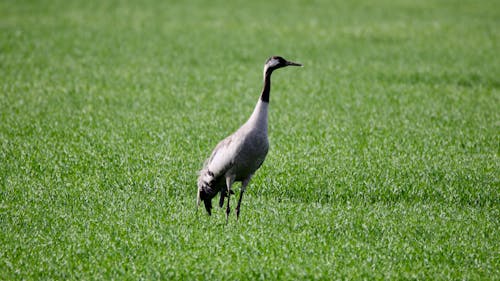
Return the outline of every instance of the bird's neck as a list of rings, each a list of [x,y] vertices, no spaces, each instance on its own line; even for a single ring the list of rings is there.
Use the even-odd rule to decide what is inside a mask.
[[[261,99],[259,99],[250,118],[248,119],[247,124],[251,128],[252,128],[267,132],[268,124],[268,109],[269,103],[265,102]]]
[[[268,110],[270,94],[271,82],[271,72],[266,69],[264,72],[264,83],[262,92],[260,98],[257,103],[252,114],[247,122],[248,125],[254,128],[258,128],[260,130],[265,130],[267,133],[268,121]]]
[[[266,68],[266,70],[264,73],[264,83],[262,92],[260,98],[260,100],[266,103],[269,103],[270,98],[271,82],[271,75],[272,71],[268,71]]]

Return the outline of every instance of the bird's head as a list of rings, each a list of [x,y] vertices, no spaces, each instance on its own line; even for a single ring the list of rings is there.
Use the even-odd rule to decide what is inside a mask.
[[[212,193],[202,188],[198,190],[198,206],[200,205],[201,201],[203,201],[205,208],[209,216],[210,215],[211,215],[212,204],[212,200],[213,196],[209,195]]]
[[[212,199],[217,193],[217,192],[212,186],[214,182],[214,178],[212,173],[207,170],[205,172],[205,170],[200,173],[200,175],[198,179],[198,186],[197,203],[198,207],[203,200],[205,207],[208,214],[211,215],[212,203]]]
[[[272,73],[272,71],[276,70],[276,69],[285,67],[290,66],[302,66],[302,64],[289,61],[279,56],[271,56],[266,62],[264,68],[264,75]]]

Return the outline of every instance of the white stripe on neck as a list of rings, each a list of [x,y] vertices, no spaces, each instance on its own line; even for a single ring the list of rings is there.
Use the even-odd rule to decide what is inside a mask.
[[[267,132],[268,118],[268,108],[269,104],[259,99],[256,105],[252,114],[248,120],[247,123],[249,126],[258,128],[261,130],[266,130]]]

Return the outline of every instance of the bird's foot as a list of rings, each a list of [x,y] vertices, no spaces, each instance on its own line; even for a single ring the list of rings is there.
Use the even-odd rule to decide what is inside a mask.
[[[238,206],[236,209],[236,213],[237,221],[239,219],[240,209]]]
[[[230,210],[229,205],[226,209],[226,223],[228,223],[229,213],[230,215]]]
[[[226,216],[229,216],[230,212],[230,210],[229,205],[226,209]]]

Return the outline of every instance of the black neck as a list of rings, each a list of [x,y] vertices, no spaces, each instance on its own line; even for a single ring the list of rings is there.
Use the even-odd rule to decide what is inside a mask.
[[[270,96],[271,82],[271,75],[272,71],[266,71],[264,79],[264,84],[261,96],[260,97],[261,101],[268,103],[269,103]]]

